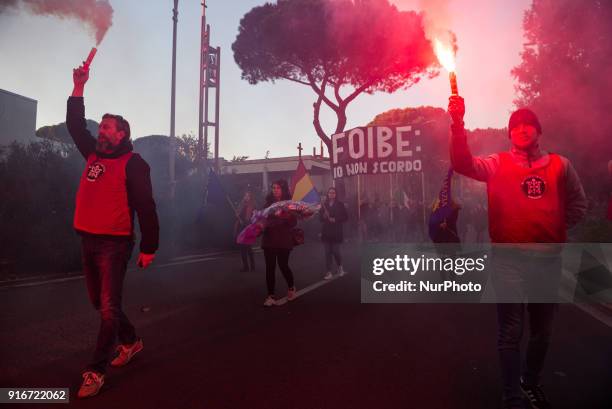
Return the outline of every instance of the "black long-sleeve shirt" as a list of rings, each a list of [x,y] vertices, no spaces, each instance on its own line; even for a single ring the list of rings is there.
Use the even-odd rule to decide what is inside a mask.
[[[133,154],[126,166],[126,183],[130,215],[133,221],[134,211],[137,213],[141,232],[140,250],[144,253],[151,254],[155,253],[159,244],[159,225],[155,202],[153,198],[149,164],[138,154]],[[77,148],[86,160],[92,152],[102,158],[116,158],[133,150],[131,142],[127,138],[119,150],[110,154],[96,152],[96,140],[86,128],[84,101],[83,97],[69,97],[67,105],[67,114],[66,123],[70,134]]]

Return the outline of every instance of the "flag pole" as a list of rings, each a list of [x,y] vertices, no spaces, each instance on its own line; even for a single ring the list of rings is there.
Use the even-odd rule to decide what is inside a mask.
[[[357,206],[358,222],[361,221],[361,210],[360,212],[361,206],[361,195],[360,180],[360,176],[358,173],[357,178]]]
[[[392,204],[393,200],[393,175],[391,172],[389,175],[389,191],[390,195],[389,200],[389,219],[392,224],[393,222]]]
[[[425,180],[424,171],[421,172],[422,190],[422,199],[423,207],[422,205],[423,221],[424,230],[425,232],[427,228],[426,215],[425,192]]]

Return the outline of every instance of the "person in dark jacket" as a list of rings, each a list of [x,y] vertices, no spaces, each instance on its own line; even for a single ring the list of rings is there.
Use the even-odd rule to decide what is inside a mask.
[[[245,193],[239,209],[238,216],[235,223],[235,236],[237,236],[250,222],[253,213],[255,209],[255,201],[251,191],[246,191]],[[242,267],[241,272],[255,271],[255,263],[253,250],[251,245],[240,244],[240,249],[242,261]]]
[[[74,89],[67,103],[67,127],[77,148],[86,160],[86,166],[82,174],[76,200],[74,227],[82,239],[82,262],[90,300],[95,308],[100,311],[101,323],[93,357],[83,374],[83,383],[77,395],[81,398],[96,395],[104,383],[105,372],[109,363],[116,367],[126,365],[134,355],[143,349],[143,344],[122,309],[122,290],[127,264],[134,246],[134,211],[138,214],[141,236],[138,265],[144,269],[151,264],[158,248],[159,227],[155,203],[153,199],[149,165],[138,155],[132,152],[129,123],[119,115],[105,114],[100,122],[98,139],[94,138],[86,128],[83,94],[85,84],[89,77],[89,69],[82,66],[73,70]],[[112,359],[117,337],[119,342],[117,349],[118,354]]]
[[[342,264],[342,258],[340,248],[343,238],[343,225],[348,219],[347,212],[344,204],[336,199],[337,193],[335,187],[329,187],[326,199],[323,204],[319,213],[320,219],[322,223],[322,230],[321,239],[324,244],[327,273],[326,273],[323,279],[328,280],[332,278],[332,255],[335,260],[338,270],[338,274],[341,276],[345,274]]]
[[[295,298],[296,293],[293,274],[288,264],[290,253],[293,247],[293,229],[297,224],[297,218],[293,215],[278,211],[270,217],[264,230],[261,247],[263,248],[266,267],[266,278],[268,295],[263,306],[272,306],[276,305],[275,292],[275,274],[276,265],[277,263],[287,283],[288,287],[287,300],[291,301]],[[266,198],[265,209],[276,202],[287,200],[291,200],[291,194],[286,180],[282,179],[273,183],[271,191]]]

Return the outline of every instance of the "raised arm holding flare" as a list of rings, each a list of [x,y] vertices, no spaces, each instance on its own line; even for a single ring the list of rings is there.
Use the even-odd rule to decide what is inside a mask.
[[[503,382],[503,407],[507,409],[523,408],[523,394],[534,408],[551,408],[539,384],[539,378],[551,339],[553,319],[557,308],[558,288],[561,272],[561,259],[558,254],[559,244],[567,240],[567,228],[573,226],[586,214],[587,202],[580,180],[568,159],[562,156],[542,151],[539,146],[542,128],[536,114],[528,109],[519,109],[510,116],[508,127],[511,149],[482,158],[473,156],[469,148],[463,123],[465,108],[463,97],[450,96],[448,111],[452,118],[450,148],[450,157],[454,169],[465,176],[487,183],[489,223],[489,232],[493,246],[491,279],[497,298],[498,334],[497,343]],[[525,303],[529,314],[530,328],[525,367],[521,372],[520,346],[525,318]]]

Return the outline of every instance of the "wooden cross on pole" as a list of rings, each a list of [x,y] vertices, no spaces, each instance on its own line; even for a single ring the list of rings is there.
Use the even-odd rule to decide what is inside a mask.
[[[297,150],[298,148],[299,154],[299,159],[301,159],[301,154],[303,149],[301,143],[301,141],[298,145]]]

